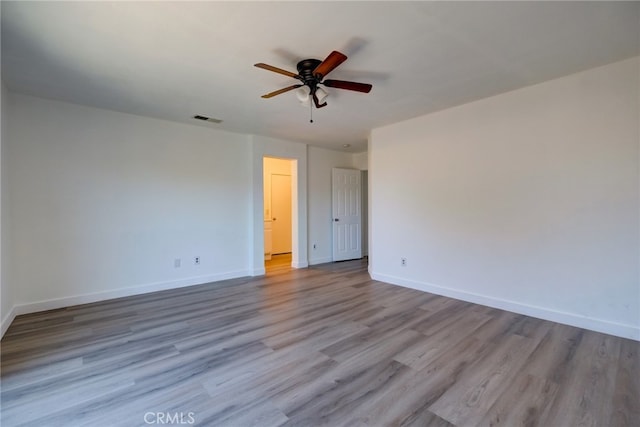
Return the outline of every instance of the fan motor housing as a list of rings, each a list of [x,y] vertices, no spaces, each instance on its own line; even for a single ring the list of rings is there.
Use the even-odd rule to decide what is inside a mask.
[[[322,61],[315,59],[305,59],[297,63],[298,74],[304,79],[305,84],[310,85],[316,84],[320,81],[313,75],[313,71],[319,66]]]

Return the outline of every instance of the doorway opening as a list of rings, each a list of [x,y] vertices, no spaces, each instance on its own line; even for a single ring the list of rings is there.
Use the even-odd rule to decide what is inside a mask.
[[[263,157],[263,164],[264,233],[264,262],[266,272],[291,268],[294,248],[293,241],[293,235],[294,223],[297,223],[293,208],[296,202],[296,193],[295,189],[296,177],[295,160],[270,157]]]

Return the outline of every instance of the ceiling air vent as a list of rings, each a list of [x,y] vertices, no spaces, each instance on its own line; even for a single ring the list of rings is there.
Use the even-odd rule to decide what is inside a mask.
[[[209,117],[201,115],[194,115],[193,118],[198,120],[205,121],[213,123],[221,123],[223,120]]]

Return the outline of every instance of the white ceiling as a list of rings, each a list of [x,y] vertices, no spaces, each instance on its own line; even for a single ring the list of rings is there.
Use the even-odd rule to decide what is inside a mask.
[[[271,136],[337,149],[351,143],[350,151],[364,151],[370,129],[640,54],[640,2],[154,2],[2,2],[2,80],[13,91],[146,116],[197,124],[190,116],[201,114],[225,120],[222,124],[200,124],[230,131]],[[329,88],[328,107],[314,111],[314,124],[309,124],[309,109],[299,106],[293,91],[270,99],[259,98],[263,94],[296,83],[295,79],[253,67],[258,61],[296,72],[296,62],[305,58],[323,59],[334,49],[350,57],[328,77],[374,84],[370,95]]]

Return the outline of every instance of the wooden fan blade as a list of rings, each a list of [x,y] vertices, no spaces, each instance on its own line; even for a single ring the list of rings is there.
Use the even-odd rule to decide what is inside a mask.
[[[332,51],[329,55],[324,61],[317,66],[313,72],[313,75],[320,78],[320,79],[327,75],[333,70],[347,59],[347,56],[337,51]]]
[[[262,94],[262,98],[270,98],[289,91],[300,87],[304,85],[300,84],[296,84],[298,85],[293,85],[276,91],[263,95]]]
[[[281,74],[301,80],[302,80],[302,77],[297,74],[266,64],[262,63],[257,63],[253,66],[260,68]]]
[[[369,93],[372,88],[371,84],[360,83],[356,82],[336,80],[326,80],[321,83],[328,87],[330,87],[349,90],[366,93]]]

